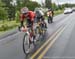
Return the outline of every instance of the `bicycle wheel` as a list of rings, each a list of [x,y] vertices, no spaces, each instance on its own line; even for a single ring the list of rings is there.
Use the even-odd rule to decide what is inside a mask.
[[[41,35],[44,36],[44,33],[45,35],[46,29],[45,24],[42,24],[41,31]]]
[[[42,32],[42,36],[44,36],[46,32],[45,27]]]
[[[23,50],[25,54],[28,54],[29,52],[30,46],[29,39],[29,35],[27,34],[25,34],[23,40]]]
[[[39,32],[39,28],[37,27],[35,30],[36,37],[35,38],[36,41],[39,40],[39,36],[40,36]]]

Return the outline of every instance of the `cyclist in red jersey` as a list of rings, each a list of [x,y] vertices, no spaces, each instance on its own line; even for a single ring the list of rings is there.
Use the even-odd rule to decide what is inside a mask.
[[[21,25],[21,27],[25,27],[24,26],[23,22],[24,24],[24,20],[27,20],[27,24],[30,28],[31,27],[33,35],[32,33],[33,36],[34,34],[33,25],[35,17],[35,13],[33,11],[29,11],[27,7],[25,7],[21,9],[20,19]]]
[[[25,26],[23,24],[25,17],[28,23],[29,25],[30,23],[32,27],[33,25],[34,20],[35,16],[35,13],[33,11],[29,11],[27,7],[24,7],[21,11],[20,19],[21,23],[21,26]],[[24,9],[24,10],[23,11],[23,9]]]

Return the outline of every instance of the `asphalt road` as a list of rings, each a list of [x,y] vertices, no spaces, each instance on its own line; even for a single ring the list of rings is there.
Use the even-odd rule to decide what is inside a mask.
[[[68,17],[68,22],[64,23],[65,24],[65,29],[64,30],[62,29],[64,31],[60,32],[60,34],[58,33],[58,35],[56,35],[56,37],[53,39],[54,41],[51,42],[48,44],[48,47],[45,47],[49,49],[45,49],[39,54],[38,59],[42,58],[41,59],[75,59],[75,16],[74,15],[75,15],[75,13],[72,13],[71,16]],[[45,52],[45,53],[42,53],[42,52]],[[46,52],[45,51],[46,51]],[[41,55],[42,55],[42,56]],[[36,59],[37,59],[37,58]]]
[[[67,56],[71,57],[69,56],[75,56],[75,55],[74,51],[75,53],[74,49],[75,51],[74,44],[74,39],[71,38],[74,38],[74,27],[75,19],[74,21],[75,17],[74,19],[75,15],[74,17],[75,13],[71,13],[73,14],[65,14],[67,15],[61,14],[57,16],[55,16],[53,20],[54,20],[54,23],[50,24],[48,24],[48,29],[47,34],[45,39],[48,39],[55,31],[56,33],[56,29],[57,31],[59,27],[64,26],[70,23],[71,23],[71,25],[67,27],[67,28],[58,39],[48,51],[43,58],[50,57],[54,57],[58,56],[59,57],[60,55],[60,58],[62,54],[62,57],[66,57],[64,56],[69,57]],[[22,44],[24,33],[23,32],[19,32],[16,30],[14,31],[10,31],[13,33],[11,34],[8,32],[4,34],[1,36],[0,37],[1,37],[0,40],[0,59],[26,59],[26,57],[24,53],[23,54]]]

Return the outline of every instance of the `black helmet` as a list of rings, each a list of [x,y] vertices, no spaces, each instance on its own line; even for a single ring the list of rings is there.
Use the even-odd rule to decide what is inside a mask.
[[[51,7],[50,9],[49,7],[48,11],[52,11]]]

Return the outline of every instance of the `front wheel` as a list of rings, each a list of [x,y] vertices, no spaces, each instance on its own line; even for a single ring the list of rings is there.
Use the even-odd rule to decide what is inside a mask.
[[[29,37],[29,35],[27,34],[25,34],[23,40],[23,50],[25,54],[28,54],[30,49]]]

